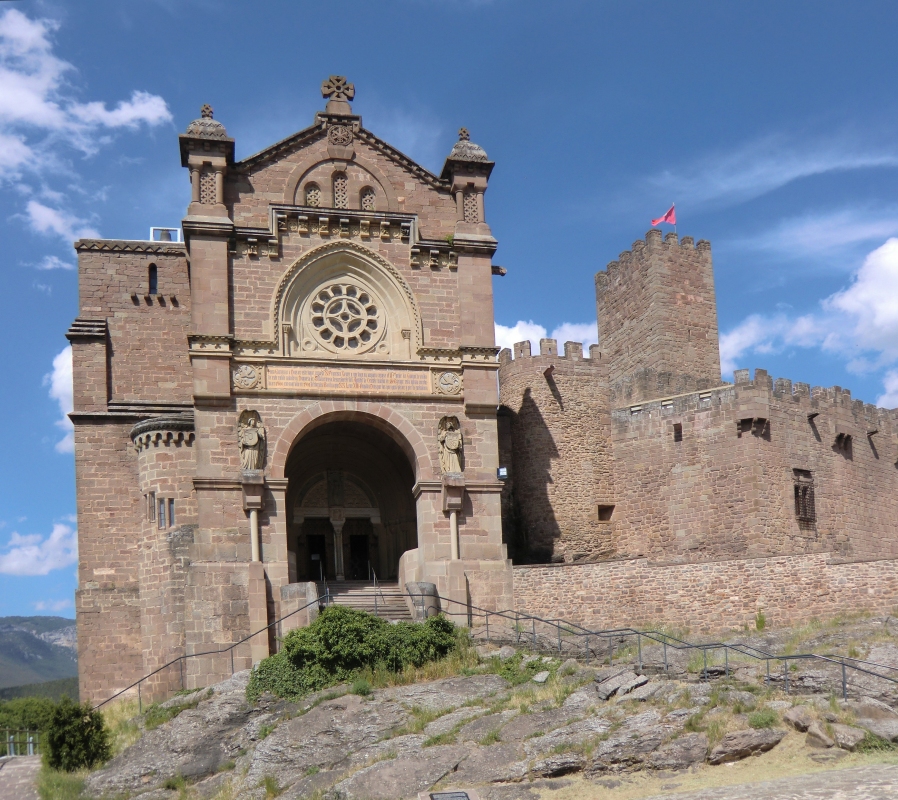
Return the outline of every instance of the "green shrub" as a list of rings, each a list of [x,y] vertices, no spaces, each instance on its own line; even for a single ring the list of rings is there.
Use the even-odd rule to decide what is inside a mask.
[[[494,672],[514,686],[526,683],[537,673],[544,670],[553,671],[553,667],[545,665],[541,659],[532,660],[522,667],[524,653],[518,652],[513,656],[503,661],[494,656]]]
[[[371,683],[366,678],[357,678],[352,682],[351,692],[356,695],[363,696],[367,696],[371,694],[373,690]]]
[[[763,612],[759,610],[756,615],[756,630],[760,632],[764,630],[766,626],[766,618]]]
[[[103,718],[99,711],[93,710],[89,703],[77,704],[65,696],[52,712],[46,731],[46,761],[49,768],[69,772],[84,768],[91,768],[106,761],[111,755],[110,737]]]
[[[455,645],[455,626],[443,616],[431,617],[423,623],[400,622],[393,624],[365,612],[341,606],[330,606],[324,610],[310,626],[292,631],[284,638],[281,652],[264,660],[253,670],[247,689],[247,697],[254,701],[265,692],[289,699],[297,699],[314,691],[354,679],[360,671],[383,669],[398,672],[409,666],[419,667],[428,662],[443,658]]]
[[[888,740],[868,731],[865,735],[864,739],[859,742],[856,748],[857,752],[866,753],[874,753],[891,752],[898,749],[898,745]]]
[[[775,726],[779,721],[779,716],[776,711],[770,708],[763,708],[748,716],[748,722],[749,726],[756,729],[769,728]]]

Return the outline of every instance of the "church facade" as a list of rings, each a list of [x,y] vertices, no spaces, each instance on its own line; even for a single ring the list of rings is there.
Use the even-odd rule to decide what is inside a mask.
[[[598,622],[659,618],[659,599],[694,578],[681,570],[711,563],[726,584],[748,561],[764,564],[763,576],[749,576],[730,617],[740,623],[777,593],[781,607],[801,605],[788,571],[815,564],[814,579],[840,586],[839,607],[857,607],[851,591],[876,574],[875,605],[898,602],[893,559],[898,556],[896,414],[852,401],[849,394],[738,372],[735,384],[721,383],[710,244],[653,232],[596,276],[600,342],[585,359],[581,345],[543,340],[538,356],[526,342],[500,354],[494,340],[493,278],[506,272],[491,262],[498,245],[486,221],[485,196],[493,164],[463,128],[439,176],[431,173],[365,129],[350,105],[355,87],[333,76],[321,86],[328,104],[309,127],[242,161],[234,161],[234,142],[208,106],[178,139],[191,194],[180,237],[163,230],[148,241],[79,240],[79,314],[67,335],[73,347],[75,448],[80,561],[77,609],[82,697],[102,699],[182,655],[215,653],[296,609],[309,582],[361,580],[432,583],[451,607],[521,608]],[[159,695],[184,685],[205,685],[268,654],[270,639],[260,636],[233,652],[233,665],[211,655],[185,661],[186,676],[165,674],[153,685]],[[633,580],[648,587],[645,608],[623,601]],[[697,615],[720,618],[713,594]]]

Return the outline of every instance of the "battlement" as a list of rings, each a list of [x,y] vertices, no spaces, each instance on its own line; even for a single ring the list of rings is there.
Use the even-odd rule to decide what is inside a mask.
[[[636,262],[640,262],[655,253],[665,253],[670,256],[676,247],[682,254],[694,255],[698,254],[711,266],[711,243],[703,239],[695,243],[693,237],[685,236],[679,239],[676,233],[671,232],[663,236],[660,230],[652,229],[647,232],[644,240],[636,240],[630,250],[623,251],[616,260],[611,261],[606,265],[606,269],[595,274],[596,287],[614,279],[626,280],[633,275],[632,269],[626,269]]]
[[[540,340],[540,353],[532,354],[532,346],[530,340],[514,343],[514,358],[509,348],[503,348],[500,352],[498,358],[500,366],[502,366],[523,360],[550,357],[554,359],[582,362],[598,366],[602,358],[602,348],[597,344],[589,346],[589,357],[584,357],[582,342],[568,341],[564,343],[564,355],[558,356],[558,344],[556,339],[544,338]]]

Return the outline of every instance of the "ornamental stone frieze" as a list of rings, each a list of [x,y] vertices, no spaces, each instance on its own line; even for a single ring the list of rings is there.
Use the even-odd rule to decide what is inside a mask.
[[[136,448],[138,453],[151,447],[174,443],[181,443],[192,444],[195,438],[194,416],[192,412],[173,415],[163,415],[143,420],[135,424],[130,431],[130,437]]]

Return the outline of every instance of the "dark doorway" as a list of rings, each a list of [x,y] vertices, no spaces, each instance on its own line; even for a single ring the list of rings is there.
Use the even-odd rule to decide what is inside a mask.
[[[367,534],[349,535],[350,555],[348,567],[347,579],[352,580],[368,580],[369,576],[369,557],[368,553],[369,543]]]
[[[320,581],[327,574],[326,555],[326,541],[324,535],[308,535],[306,538],[307,542],[308,562],[308,575],[311,580]]]

